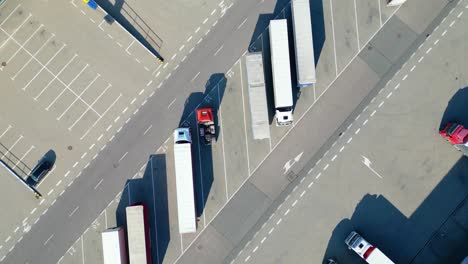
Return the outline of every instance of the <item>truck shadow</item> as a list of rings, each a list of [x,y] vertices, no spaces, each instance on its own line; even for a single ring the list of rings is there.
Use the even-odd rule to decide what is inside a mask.
[[[145,170],[141,176],[127,181],[119,201],[115,215],[117,226],[120,226],[127,230],[126,214],[126,207],[137,204],[145,204],[148,213],[147,218],[150,239],[152,263],[162,263],[170,241],[170,228],[168,204],[167,181],[166,162],[166,158],[165,154],[156,154],[149,157]]]
[[[439,130],[443,128],[448,122],[455,122],[460,124],[466,127],[468,126],[468,116],[465,111],[468,100],[468,87],[465,87],[458,90],[452,97],[448,103],[447,107],[444,112],[440,122]]]
[[[336,226],[331,235],[325,252],[323,261],[330,257],[335,257],[339,263],[362,263],[362,259],[355,253],[348,249],[344,242],[348,234],[354,230],[361,234],[367,241],[379,248],[391,259],[396,263],[459,263],[466,256],[468,240],[468,161],[467,157],[461,157],[457,162],[411,215],[407,217],[382,195],[375,195],[367,194],[359,201],[350,219],[343,219]]]
[[[221,73],[215,73],[210,76],[205,85],[205,91],[192,93],[187,99],[184,105],[184,110],[179,122],[179,127],[190,127],[192,132],[192,138],[193,142],[192,149],[193,162],[194,182],[194,188],[196,199],[196,204],[197,218],[203,214],[212,186],[214,179],[213,158],[212,145],[205,145],[199,134],[198,124],[196,118],[196,109],[204,107],[212,107],[215,120],[216,133],[215,140],[212,144],[216,144],[220,133],[219,118],[219,108],[223,98],[227,82],[225,75]]]
[[[271,62],[270,43],[268,28],[270,20],[275,19],[280,19],[284,18],[288,20],[288,32],[291,78],[293,90],[293,105],[295,106],[300,96],[300,91],[297,87],[294,41],[290,1],[286,0],[282,0],[277,2],[273,13],[267,14],[260,14],[253,34],[250,43],[248,52],[262,52],[264,64],[265,82],[267,93],[267,98],[269,118],[269,123],[272,124],[275,115],[274,108],[274,101],[273,86]],[[310,7],[313,38],[314,55],[315,61],[315,65],[317,65],[326,39],[324,21],[323,0],[310,0]],[[309,87],[303,89],[309,89]]]

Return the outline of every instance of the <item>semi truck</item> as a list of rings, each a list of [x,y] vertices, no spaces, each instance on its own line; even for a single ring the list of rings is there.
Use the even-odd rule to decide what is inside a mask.
[[[151,246],[149,238],[148,222],[147,217],[147,207],[143,204],[138,204],[126,207],[127,234],[128,240],[128,248],[129,260],[130,264],[138,263],[141,264],[151,264]]]
[[[263,63],[263,57],[261,52],[254,53],[250,53],[245,56],[246,72],[249,104],[251,119],[252,134],[254,139],[258,140],[270,138],[270,133],[268,111],[266,92]]]
[[[292,6],[292,15],[294,38],[295,58],[296,64],[297,86],[298,88],[310,86],[316,83],[316,75],[315,64],[312,29],[309,1],[311,0],[293,0],[291,4]]]
[[[457,149],[463,153],[464,155],[468,156],[468,129],[464,128],[464,126],[460,124],[453,122],[448,122],[443,129],[439,131],[439,134],[448,141]]]
[[[293,101],[291,79],[289,50],[287,24],[287,19],[279,19],[277,20],[271,20],[269,28],[270,42],[273,83],[274,96],[276,123],[277,126],[285,126],[293,124]]]
[[[379,249],[368,242],[361,236],[356,232],[352,231],[345,240],[345,244],[347,245],[350,250],[352,250],[356,253],[369,264],[393,264],[395,263],[391,260],[381,251]]]
[[[104,264],[127,264],[127,257],[125,237],[124,229],[121,227],[116,227],[105,230],[101,233],[103,252],[103,256]]]
[[[192,157],[191,148],[192,140],[190,130],[189,128],[177,128],[174,132],[174,156],[176,180],[177,207],[178,211],[178,217],[179,231],[181,234],[192,233],[196,232],[196,213],[193,179]]]

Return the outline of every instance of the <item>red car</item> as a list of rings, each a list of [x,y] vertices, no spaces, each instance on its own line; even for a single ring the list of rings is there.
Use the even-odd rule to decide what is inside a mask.
[[[468,142],[468,129],[465,128],[461,125],[456,123],[450,122],[438,133],[442,136],[442,137],[446,139],[451,143],[455,145],[462,144],[464,144]]]

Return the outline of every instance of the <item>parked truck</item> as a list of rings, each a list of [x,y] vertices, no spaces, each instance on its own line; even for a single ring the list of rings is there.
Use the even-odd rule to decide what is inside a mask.
[[[310,7],[309,0],[292,0],[292,16],[294,37],[294,41],[297,81],[297,87],[303,87],[310,86],[316,83],[316,76],[314,52]]]
[[[464,128],[464,126],[460,124],[454,122],[450,122],[446,124],[446,125],[439,133],[441,136],[451,143],[451,144],[465,155],[468,156],[468,129]]]
[[[246,72],[248,88],[248,95],[251,120],[252,133],[254,139],[258,140],[270,138],[270,133],[268,111],[266,92],[263,63],[263,57],[261,52],[257,52],[255,53],[250,53],[245,56]]]
[[[280,19],[278,20],[271,20],[269,28],[270,39],[271,59],[273,80],[274,98],[275,105],[276,125],[279,126],[286,126],[292,124],[293,120],[293,101],[291,79],[289,50],[287,24],[287,19]]]
[[[103,258],[104,264],[127,264],[127,257],[125,237],[124,229],[121,227],[111,228],[106,230],[101,233],[103,252]]]
[[[189,128],[177,128],[174,132],[174,159],[175,163],[176,185],[177,201],[178,217],[179,231],[181,234],[192,233],[196,232],[196,213],[193,179],[192,157],[191,148],[192,140],[190,130]]]
[[[138,204],[126,207],[127,234],[128,240],[128,248],[129,260],[130,264],[138,263],[141,264],[151,264],[151,245],[149,237],[148,221],[147,216],[147,207],[143,204]]]
[[[349,249],[355,252],[363,259],[370,264],[393,264],[395,263],[391,260],[381,251],[379,249],[368,242],[361,236],[356,232],[352,231],[345,240],[345,244],[347,245]]]

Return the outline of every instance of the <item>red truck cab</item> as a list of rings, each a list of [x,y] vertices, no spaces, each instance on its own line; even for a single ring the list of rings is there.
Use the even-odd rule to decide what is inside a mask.
[[[468,142],[468,129],[465,128],[461,125],[456,123],[450,122],[439,132],[440,135],[451,143],[455,145],[462,144],[464,144]]]

